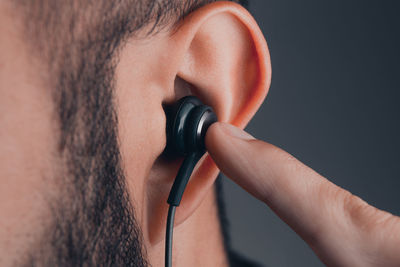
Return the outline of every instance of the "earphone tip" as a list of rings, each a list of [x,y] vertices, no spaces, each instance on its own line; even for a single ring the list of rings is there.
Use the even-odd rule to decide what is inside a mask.
[[[168,157],[185,156],[191,152],[205,150],[204,140],[207,129],[213,123],[217,121],[217,117],[212,108],[203,104],[196,96],[187,96],[182,98],[173,105],[169,106],[164,106],[166,117],[166,129],[167,143],[163,154]]]

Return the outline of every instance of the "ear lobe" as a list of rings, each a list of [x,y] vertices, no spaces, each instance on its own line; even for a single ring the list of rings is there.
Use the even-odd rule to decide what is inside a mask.
[[[250,14],[239,5],[231,2],[217,2],[205,6],[195,11],[185,18],[170,38],[170,52],[175,60],[170,66],[177,66],[175,80],[180,80],[179,84],[185,83],[190,85],[191,93],[201,99],[203,103],[212,106],[218,117],[219,121],[231,123],[243,129],[264,100],[269,88],[271,73],[269,54],[265,40],[258,26]],[[210,157],[206,154],[199,162],[187,186],[180,206],[176,209],[175,222],[175,228],[190,217],[213,187],[213,184],[218,173],[218,169]],[[163,239],[165,232],[165,221],[167,214],[167,207],[166,200],[168,196],[163,190],[152,188],[149,191],[157,191],[156,195],[150,192],[148,199],[148,232],[150,242],[154,244]],[[150,187],[163,187],[167,184],[166,188],[170,189],[178,169],[177,165],[173,164],[158,165],[157,171],[153,172],[154,177],[166,177],[157,179],[157,184],[150,185]],[[167,66],[170,62],[164,62]]]

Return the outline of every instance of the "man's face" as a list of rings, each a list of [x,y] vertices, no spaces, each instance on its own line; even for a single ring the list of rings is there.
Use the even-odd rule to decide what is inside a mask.
[[[161,157],[166,141],[164,104],[191,93],[191,86],[175,75],[173,66],[158,68],[160,61],[172,62],[182,51],[170,37],[170,30],[148,33],[154,30],[152,18],[165,26],[174,22],[170,15],[165,18],[159,17],[166,7],[147,6],[145,1],[122,1],[117,5],[108,0],[92,2],[22,1],[2,1],[0,5],[0,169],[1,184],[0,193],[0,265],[65,266],[89,265],[144,266],[152,256],[162,262],[160,243],[163,238],[167,194],[181,160],[167,161]],[[186,195],[197,192],[191,204],[180,208],[182,221],[191,215],[205,195],[209,196],[205,210],[210,217],[207,224],[216,232],[214,236],[221,243],[216,208],[212,186],[218,171],[209,159],[204,167],[197,170],[199,178]],[[178,11],[182,4],[169,5],[170,13],[186,14],[191,9]],[[209,248],[224,255],[222,246],[217,242],[218,249]],[[147,244],[154,246],[156,252],[146,251]],[[183,34],[183,40],[191,35]],[[169,53],[175,47],[176,54]]]
[[[119,45],[117,37],[114,43],[100,42],[93,44],[89,42],[99,40],[116,29],[100,29],[90,35],[85,28],[81,18],[65,17],[59,19],[65,23],[73,18],[77,24],[74,33],[59,40],[49,39],[52,43],[45,44],[29,35],[29,31],[45,31],[39,38],[48,38],[45,30],[61,30],[66,26],[50,20],[54,25],[39,29],[40,22],[33,19],[32,23],[38,23],[27,30],[25,22],[20,17],[24,11],[9,4],[1,3],[0,44],[0,126],[1,151],[0,172],[2,184],[0,188],[0,247],[2,254],[0,265],[46,265],[53,266],[100,265],[141,266],[146,264],[142,252],[141,233],[136,224],[122,166],[118,140],[118,127],[114,91],[116,85],[115,72],[115,51]],[[137,164],[137,174],[141,172],[140,165],[148,155],[144,152]],[[138,127],[135,131],[137,135],[145,136],[146,127]],[[148,99],[137,96],[139,109]],[[93,27],[102,27],[101,20],[91,22]],[[141,140],[130,143],[134,148]],[[113,18],[116,25],[119,19]],[[38,15],[33,9],[32,15]]]
[[[0,2],[0,234],[0,266],[31,265],[67,266],[86,265],[146,266],[148,262],[157,266],[163,263],[163,245],[167,207],[166,200],[172,183],[182,159],[166,159],[161,157],[166,141],[164,104],[169,104],[186,95],[193,94],[215,109],[219,120],[243,127],[255,112],[265,97],[269,81],[269,59],[265,41],[257,26],[248,13],[237,5],[221,3],[195,9],[209,1],[193,1],[193,7],[178,1],[167,1],[170,5],[148,5],[147,1],[77,1],[57,1],[53,0],[29,1],[19,0]],[[190,179],[175,219],[176,234],[193,242],[179,242],[181,255],[188,256],[181,263],[201,261],[196,238],[207,238],[201,251],[213,262],[227,263],[213,186],[218,170],[209,156],[201,159]],[[179,16],[189,13],[188,17],[176,28]]]

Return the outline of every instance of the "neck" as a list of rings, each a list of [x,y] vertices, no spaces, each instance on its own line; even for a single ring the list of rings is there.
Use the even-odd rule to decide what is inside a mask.
[[[228,262],[223,240],[220,223],[218,216],[217,203],[214,190],[210,190],[203,202],[195,212],[185,222],[174,228],[173,245],[173,267],[188,266],[228,266]],[[164,241],[148,249],[147,253],[151,265],[156,266],[164,266]]]

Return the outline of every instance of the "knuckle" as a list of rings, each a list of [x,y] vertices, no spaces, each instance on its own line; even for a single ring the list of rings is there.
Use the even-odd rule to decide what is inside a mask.
[[[347,192],[344,198],[343,202],[343,206],[345,213],[346,217],[349,221],[352,226],[356,227],[356,229],[362,233],[371,233],[380,225],[385,223],[389,219],[387,215],[383,212],[375,207],[371,206],[366,202],[360,198],[346,191]]]

